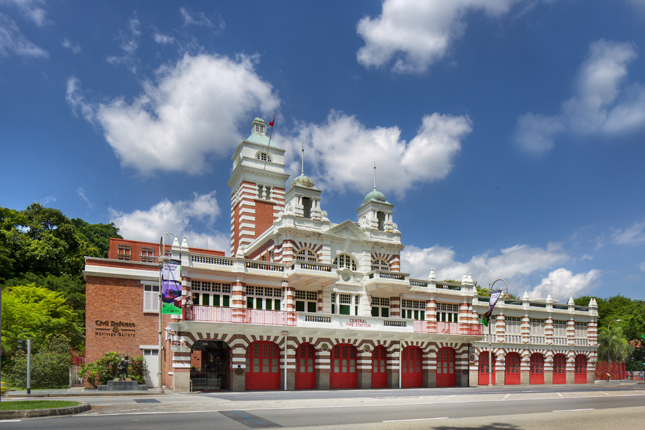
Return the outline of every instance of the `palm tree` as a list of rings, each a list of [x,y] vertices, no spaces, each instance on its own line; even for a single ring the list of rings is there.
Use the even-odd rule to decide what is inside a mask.
[[[604,327],[599,329],[598,336],[598,356],[599,360],[606,358],[607,362],[616,361],[623,361],[629,354],[633,348],[629,343],[623,334],[621,326],[614,326],[614,328],[605,329]]]

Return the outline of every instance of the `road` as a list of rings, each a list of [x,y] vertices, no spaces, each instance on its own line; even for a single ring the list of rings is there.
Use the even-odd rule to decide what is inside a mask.
[[[531,387],[500,387],[496,389],[466,389],[372,390],[327,392],[324,398],[315,398],[320,392],[302,392],[299,399],[290,398],[290,393],[267,392],[255,393],[221,393],[175,396],[116,397],[87,399],[96,409],[80,415],[8,422],[0,422],[0,428],[27,429],[172,429],[210,429],[233,430],[254,428],[303,427],[374,429],[379,428],[432,428],[447,430],[459,428],[512,430],[519,429],[602,429],[623,428],[638,417],[634,428],[641,428],[645,411],[645,385],[573,387],[548,387],[535,390]]]

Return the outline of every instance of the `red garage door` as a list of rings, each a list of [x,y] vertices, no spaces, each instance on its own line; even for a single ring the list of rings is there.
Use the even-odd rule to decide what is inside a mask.
[[[544,357],[538,353],[533,353],[530,358],[530,374],[529,383],[537,385],[540,384],[544,384]]]
[[[455,351],[453,348],[445,347],[439,350],[437,354],[437,362],[436,385],[438,387],[452,387],[456,386],[455,361]]]
[[[276,390],[280,388],[279,360],[280,360],[280,349],[275,343],[266,341],[260,341],[250,344],[247,349],[246,362],[245,390]]]
[[[402,376],[401,387],[403,388],[422,387],[423,383],[422,370],[422,351],[419,347],[413,346],[409,346],[403,349],[401,365],[402,365]]]
[[[387,352],[386,348],[381,345],[375,348],[372,355],[372,367],[371,384],[371,388],[387,388]]]
[[[580,354],[575,357],[575,367],[574,384],[587,384],[587,359],[585,355]]]
[[[296,358],[295,389],[315,389],[315,349],[310,343],[303,343],[296,349]]]
[[[566,357],[562,354],[555,354],[553,361],[553,384],[566,384]]]
[[[357,354],[356,349],[354,346],[346,344],[338,344],[332,350],[332,364],[330,378],[330,388],[335,389],[357,388],[357,383],[356,360]]]
[[[489,367],[489,355],[488,351],[482,351],[479,356],[479,370],[478,385],[489,385],[489,375],[492,369],[492,384],[495,385],[496,384],[495,377],[495,365],[496,359],[495,354],[492,354],[493,365]]]
[[[505,385],[520,385],[520,357],[518,353],[511,352],[506,355],[505,362],[506,366],[505,379]]]

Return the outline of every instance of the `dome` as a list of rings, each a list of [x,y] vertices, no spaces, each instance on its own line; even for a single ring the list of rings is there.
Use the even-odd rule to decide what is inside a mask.
[[[293,180],[291,184],[291,188],[292,188],[296,185],[303,187],[310,188],[314,188],[314,183],[312,179],[307,176],[303,174],[300,175]]]
[[[369,193],[365,196],[364,203],[364,204],[372,200],[374,200],[380,202],[387,203],[386,196],[385,198],[384,194],[375,189]]]

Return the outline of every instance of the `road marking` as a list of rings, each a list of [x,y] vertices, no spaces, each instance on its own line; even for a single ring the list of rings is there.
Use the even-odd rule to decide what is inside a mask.
[[[506,394],[504,398],[501,400],[505,400],[510,397],[511,394]]]
[[[0,420],[0,423],[13,422],[21,422],[21,420]]]
[[[411,419],[403,420],[395,420],[381,421],[384,423],[403,422],[416,421],[436,420],[449,419],[449,417],[435,417],[433,418]]]
[[[560,412],[565,412],[580,411],[584,411],[595,410],[592,408],[589,408],[585,409],[579,409],[561,410],[557,410],[551,411],[555,413]]]
[[[559,393],[557,393],[559,397],[563,397],[563,395],[562,394],[558,392]]]

